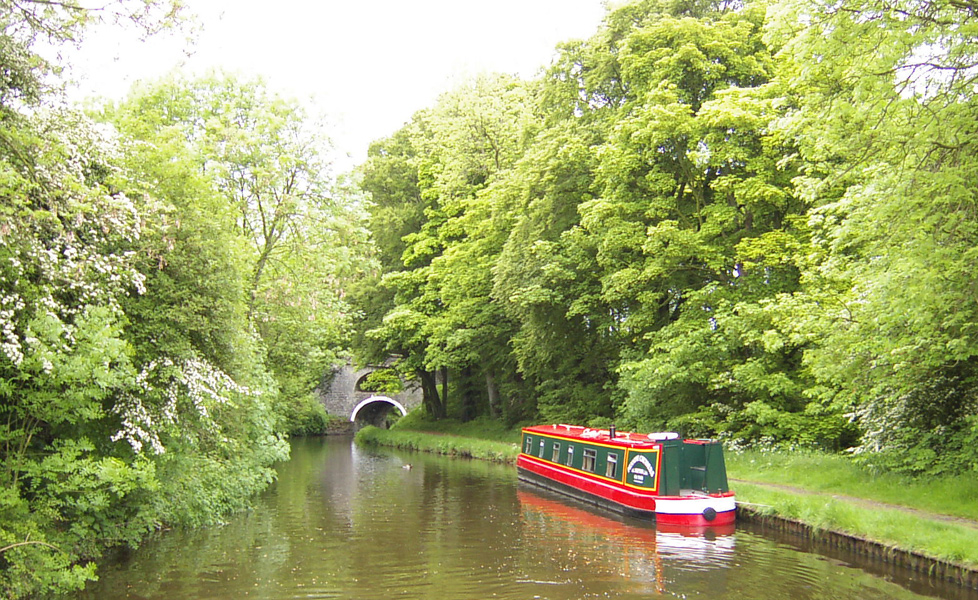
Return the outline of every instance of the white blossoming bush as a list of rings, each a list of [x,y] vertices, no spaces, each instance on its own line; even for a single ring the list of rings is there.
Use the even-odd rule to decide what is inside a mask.
[[[187,438],[188,429],[180,426],[182,420],[192,418],[197,425],[196,432],[218,437],[225,442],[230,440],[221,433],[220,424],[211,416],[215,408],[233,404],[233,397],[256,396],[260,394],[238,384],[227,375],[205,361],[196,358],[185,360],[178,364],[169,358],[160,358],[144,366],[136,379],[137,387],[124,393],[112,411],[121,418],[121,429],[112,436],[112,441],[126,440],[135,453],[142,453],[146,447],[154,454],[163,454],[166,450],[161,437],[165,431],[177,438]],[[144,400],[154,398],[158,401],[151,404]]]
[[[84,117],[63,110],[41,116],[40,128],[46,135],[66,135],[45,147],[41,155],[33,157],[34,167],[27,175],[11,172],[11,165],[3,165],[4,223],[0,230],[0,283],[4,292],[0,297],[0,328],[3,332],[2,355],[16,367],[25,359],[25,342],[37,339],[31,332],[34,319],[53,319],[62,323],[61,344],[51,350],[69,353],[74,346],[75,318],[92,306],[104,307],[113,314],[121,316],[119,296],[143,292],[145,278],[134,266],[132,244],[140,236],[141,216],[131,201],[121,192],[113,193],[101,186],[86,186],[90,169],[102,167],[111,157],[110,153],[93,154],[101,147],[111,147],[96,128]],[[33,199],[48,190],[53,191],[37,201]]]
[[[116,167],[120,147],[112,134],[78,113],[61,109],[41,111],[2,132],[18,151],[0,153],[0,450],[5,468],[0,473],[0,548],[10,547],[0,554],[0,596],[14,599],[31,593],[76,590],[95,575],[92,559],[109,543],[135,544],[163,522],[207,523],[247,503],[247,497],[265,486],[273,476],[270,464],[287,456],[287,445],[274,431],[274,419],[265,399],[204,359],[190,345],[166,347],[151,340],[133,343],[132,322],[147,316],[134,310],[162,310],[179,299],[166,295],[157,306],[133,303],[134,298],[152,296],[146,273],[166,263],[158,254],[148,258],[146,248],[167,252],[147,244],[146,235],[164,230],[158,203],[124,194],[125,180]]]
[[[16,150],[0,153],[0,411],[0,448],[7,468],[0,473],[0,547],[32,540],[40,543],[17,546],[1,555],[0,595],[14,597],[38,590],[76,589],[94,572],[78,560],[94,547],[78,524],[82,515],[100,531],[90,539],[111,535],[133,540],[150,528],[134,501],[142,489],[155,485],[145,464],[127,466],[128,474],[109,468],[118,459],[108,456],[107,439],[97,440],[99,428],[115,395],[130,387],[135,374],[123,334],[126,318],[119,299],[144,292],[144,277],[135,266],[135,243],[139,240],[144,216],[125,194],[104,184],[112,173],[113,141],[79,113],[60,110],[36,111],[29,122],[3,123],[5,139]]]

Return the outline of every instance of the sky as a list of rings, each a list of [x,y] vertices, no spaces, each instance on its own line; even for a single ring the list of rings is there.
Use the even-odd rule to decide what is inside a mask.
[[[141,42],[133,32],[101,31],[89,36],[84,46],[69,57],[78,95],[121,99],[136,81],[156,79],[175,69],[198,74],[217,67],[246,77],[261,76],[279,94],[300,99],[326,118],[339,163],[356,164],[364,160],[369,142],[391,135],[419,110],[433,104],[437,97],[470,76],[485,72],[501,72],[532,78],[553,59],[556,44],[573,39],[586,39],[596,32],[605,12],[604,0],[275,0],[188,0],[189,9],[197,14],[200,30],[192,47],[185,42],[185,35],[164,35]]]

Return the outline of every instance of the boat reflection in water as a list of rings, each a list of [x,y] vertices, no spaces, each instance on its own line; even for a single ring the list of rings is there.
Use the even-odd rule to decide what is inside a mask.
[[[687,577],[692,572],[723,577],[727,568],[734,564],[735,542],[735,524],[695,527],[651,523],[608,513],[602,515],[599,510],[570,498],[521,483],[517,492],[520,503],[525,536],[545,554],[547,546],[559,561],[569,554],[573,559],[567,570],[573,570],[573,562],[586,561],[593,569],[595,561],[605,561],[609,576],[623,577],[648,592],[664,593],[671,578],[666,575],[666,568],[683,570]]]

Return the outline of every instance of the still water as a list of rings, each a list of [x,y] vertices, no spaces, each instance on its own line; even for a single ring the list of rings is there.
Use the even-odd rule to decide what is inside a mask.
[[[291,461],[280,465],[278,482],[263,496],[254,511],[235,517],[224,526],[195,531],[170,531],[101,569],[100,578],[78,599],[307,599],[324,598],[361,599],[504,600],[614,598],[807,599],[856,600],[934,598],[978,600],[978,595],[953,586],[940,586],[906,573],[852,563],[853,558],[808,552],[792,538],[780,539],[739,524],[736,530],[687,535],[616,517],[517,483],[514,468],[481,462],[355,447],[347,437],[295,441]]]

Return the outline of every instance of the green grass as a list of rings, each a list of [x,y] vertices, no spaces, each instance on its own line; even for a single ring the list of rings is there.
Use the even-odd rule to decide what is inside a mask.
[[[514,464],[519,452],[518,444],[507,442],[436,433],[428,433],[406,430],[386,430],[368,426],[358,432],[354,438],[357,443],[365,445],[379,445],[452,456],[466,457]]]
[[[845,495],[914,508],[930,512],[978,520],[978,478],[963,475],[928,478],[912,478],[892,473],[878,472],[854,462],[845,456],[816,453],[792,453],[748,451],[737,453],[728,452],[725,456],[729,477],[751,481],[794,486],[816,492]],[[735,485],[738,491],[742,484]]]
[[[858,505],[824,495],[802,495],[762,486],[741,483],[736,486],[738,501],[749,503],[763,512],[799,520],[817,529],[843,532],[876,541],[886,545],[922,554],[933,558],[978,566],[978,544],[974,543],[978,535],[978,530],[963,524],[930,520],[896,510],[887,510]]]
[[[480,417],[464,423],[453,419],[427,420],[421,411],[413,411],[399,420],[392,429],[401,431],[406,430],[447,434],[471,438],[519,444],[520,440],[520,426],[508,427],[500,421],[485,417]]]

